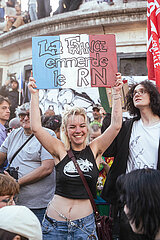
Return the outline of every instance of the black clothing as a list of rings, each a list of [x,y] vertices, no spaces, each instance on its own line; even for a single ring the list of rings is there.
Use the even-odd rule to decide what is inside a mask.
[[[122,174],[126,171],[128,155],[129,151],[129,141],[134,120],[135,119],[130,119],[132,120],[127,120],[123,122],[122,127],[118,135],[108,149],[104,152],[103,156],[108,157],[114,157],[114,160],[106,179],[102,194],[102,198],[104,198],[107,202],[112,203],[116,202],[117,198],[116,191],[116,181],[118,176]],[[104,118],[102,126],[102,131],[103,133],[108,126],[108,123],[106,127],[105,122],[106,119]]]
[[[59,2],[59,6],[57,10],[53,13],[53,15],[66,12],[71,11],[77,10],[82,3],[82,0],[60,0]]]
[[[55,194],[57,194],[61,196],[73,199],[89,199],[89,197],[80,177],[75,167],[73,162],[69,157],[67,154],[62,161],[61,161],[55,166],[56,170],[56,189]],[[72,150],[83,173],[86,179],[94,198],[96,198],[96,185],[99,174],[99,170],[98,169],[92,152],[89,146],[86,147],[86,148],[81,151],[76,151]]]

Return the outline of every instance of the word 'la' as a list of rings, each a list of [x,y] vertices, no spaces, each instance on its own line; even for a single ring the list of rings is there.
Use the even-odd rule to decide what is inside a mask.
[[[71,39],[67,38],[64,40],[67,41],[67,45],[68,53],[72,54],[72,55],[76,54],[80,54],[80,55],[84,54],[88,54],[90,52],[94,53],[95,52],[107,52],[107,48],[105,46],[106,42],[104,41],[97,40],[93,40],[89,43],[90,42],[80,42],[80,37],[78,36],[76,37]],[[56,55],[63,54],[63,48],[62,43],[60,40],[56,40],[52,42],[51,41],[48,47],[47,40],[43,40],[38,43],[39,47],[39,55],[40,57],[47,54],[54,56]]]

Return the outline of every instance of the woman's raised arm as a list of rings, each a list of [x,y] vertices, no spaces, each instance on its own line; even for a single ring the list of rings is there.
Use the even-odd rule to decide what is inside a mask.
[[[35,79],[32,77],[30,77],[28,87],[31,94],[31,99],[30,118],[31,128],[33,132],[36,137],[40,142],[52,155],[58,157],[56,158],[60,159],[66,154],[63,143],[58,139],[50,135],[49,132],[42,127],[40,114],[39,105],[39,90],[35,88],[37,88]]]
[[[37,130],[42,128],[41,121],[39,106],[39,90],[37,88],[35,79],[32,77],[30,77],[29,81],[28,88],[31,94],[31,106],[30,110],[31,116],[30,121],[32,130],[34,133],[35,134],[39,131]]]
[[[122,124],[122,114],[121,95],[121,91],[123,83],[121,78],[121,74],[117,72],[116,76],[116,80],[115,85],[112,89],[112,109],[111,122],[110,126],[106,129],[104,133],[90,143],[90,146],[96,157],[100,154],[101,154],[107,149],[118,134],[121,128]]]

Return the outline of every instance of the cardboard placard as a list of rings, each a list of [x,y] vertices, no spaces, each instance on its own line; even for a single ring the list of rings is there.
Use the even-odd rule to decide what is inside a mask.
[[[115,82],[115,75],[117,71],[117,63],[116,48],[115,35],[111,34],[107,35],[93,35],[81,34],[83,35],[75,34],[70,34],[68,35],[52,36],[32,37],[32,55],[33,75],[36,80],[37,85],[38,89],[66,88],[103,87],[113,86]]]
[[[121,92],[121,97],[122,97],[121,99],[122,103],[122,107],[123,111],[126,111],[125,104],[126,104],[126,100],[125,97],[126,99],[126,94],[127,94],[129,89],[128,85],[128,81],[127,80],[123,80],[123,86]],[[106,88],[106,92],[109,103],[110,109],[112,106],[112,89],[110,88]]]

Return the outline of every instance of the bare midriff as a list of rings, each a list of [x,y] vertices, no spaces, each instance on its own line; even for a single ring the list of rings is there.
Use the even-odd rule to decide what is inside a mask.
[[[58,195],[54,195],[54,197],[50,203],[47,209],[47,215],[52,218],[58,221],[67,221],[62,217],[57,213],[63,214],[68,220],[74,220],[78,219],[83,218],[93,213],[93,210],[89,199],[71,199],[63,197]]]

